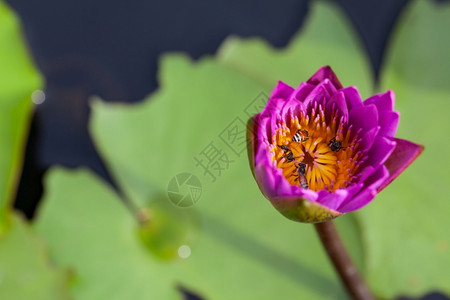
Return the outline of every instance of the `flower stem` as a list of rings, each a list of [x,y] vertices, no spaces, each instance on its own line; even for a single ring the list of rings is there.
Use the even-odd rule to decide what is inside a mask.
[[[347,291],[353,299],[362,300],[374,300],[375,298],[370,292],[367,286],[362,278],[359,274],[357,269],[345,248],[345,247],[337,231],[333,221],[328,221],[326,222],[314,224],[317,232],[324,247],[338,274]]]
[[[139,209],[139,207],[130,199],[123,193],[119,191],[119,195],[125,205],[129,211],[140,225],[143,225],[147,223],[150,219],[151,212],[149,210],[145,210]]]

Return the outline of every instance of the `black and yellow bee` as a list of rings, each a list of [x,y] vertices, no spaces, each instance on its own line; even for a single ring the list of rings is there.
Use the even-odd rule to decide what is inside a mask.
[[[297,171],[299,179],[299,182],[302,187],[302,188],[307,189],[309,188],[306,177],[305,178],[306,168],[306,164],[304,163],[299,163],[298,166]]]
[[[284,145],[278,145],[283,151],[284,152],[284,156],[288,162],[293,162],[295,160],[294,155],[290,148],[288,146]]]
[[[295,142],[304,142],[308,140],[309,138],[309,132],[307,130],[303,129],[298,129],[297,131],[292,138],[292,141]]]

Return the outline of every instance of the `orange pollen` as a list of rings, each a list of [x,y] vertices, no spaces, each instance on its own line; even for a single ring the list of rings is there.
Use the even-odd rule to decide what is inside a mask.
[[[306,112],[296,116],[292,114],[288,116],[287,120],[279,120],[274,134],[271,141],[268,141],[268,146],[276,166],[282,170],[284,176],[290,184],[317,191],[325,189],[331,192],[337,189],[346,187],[356,179],[358,168],[366,158],[358,149],[359,142],[358,135],[359,131],[353,133],[354,129],[348,125],[346,118],[338,116],[338,112],[333,107],[331,115],[326,117],[322,105],[316,103]]]

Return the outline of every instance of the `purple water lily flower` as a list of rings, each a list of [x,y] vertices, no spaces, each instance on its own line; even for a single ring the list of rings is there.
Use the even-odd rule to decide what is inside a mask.
[[[269,199],[275,208],[288,218],[296,221],[312,223],[327,221],[345,213],[356,210],[368,204],[376,195],[402,172],[423,150],[423,146],[394,137],[399,121],[399,113],[393,110],[394,102],[394,93],[390,91],[372,96],[363,102],[357,89],[352,86],[344,88],[331,68],[327,66],[319,69],[307,82],[303,82],[295,89],[280,81],[271,94],[265,109],[251,119],[249,156],[252,170],[262,193]]]

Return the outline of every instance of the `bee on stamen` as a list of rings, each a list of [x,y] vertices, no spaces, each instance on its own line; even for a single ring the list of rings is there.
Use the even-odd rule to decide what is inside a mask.
[[[278,145],[283,151],[284,152],[284,156],[288,162],[293,162],[295,160],[294,155],[292,151],[288,146],[284,145]]]
[[[305,178],[306,168],[306,164],[304,163],[298,163],[297,169],[297,173],[299,180],[300,186],[305,189],[307,189],[309,188],[306,177]]]
[[[329,141],[328,145],[332,151],[337,152],[338,152],[343,149],[343,150],[347,149],[342,146],[342,142],[336,140],[336,136]]]
[[[297,131],[292,138],[292,141],[295,142],[304,142],[308,140],[309,138],[309,132],[307,130],[303,129],[298,129]]]

